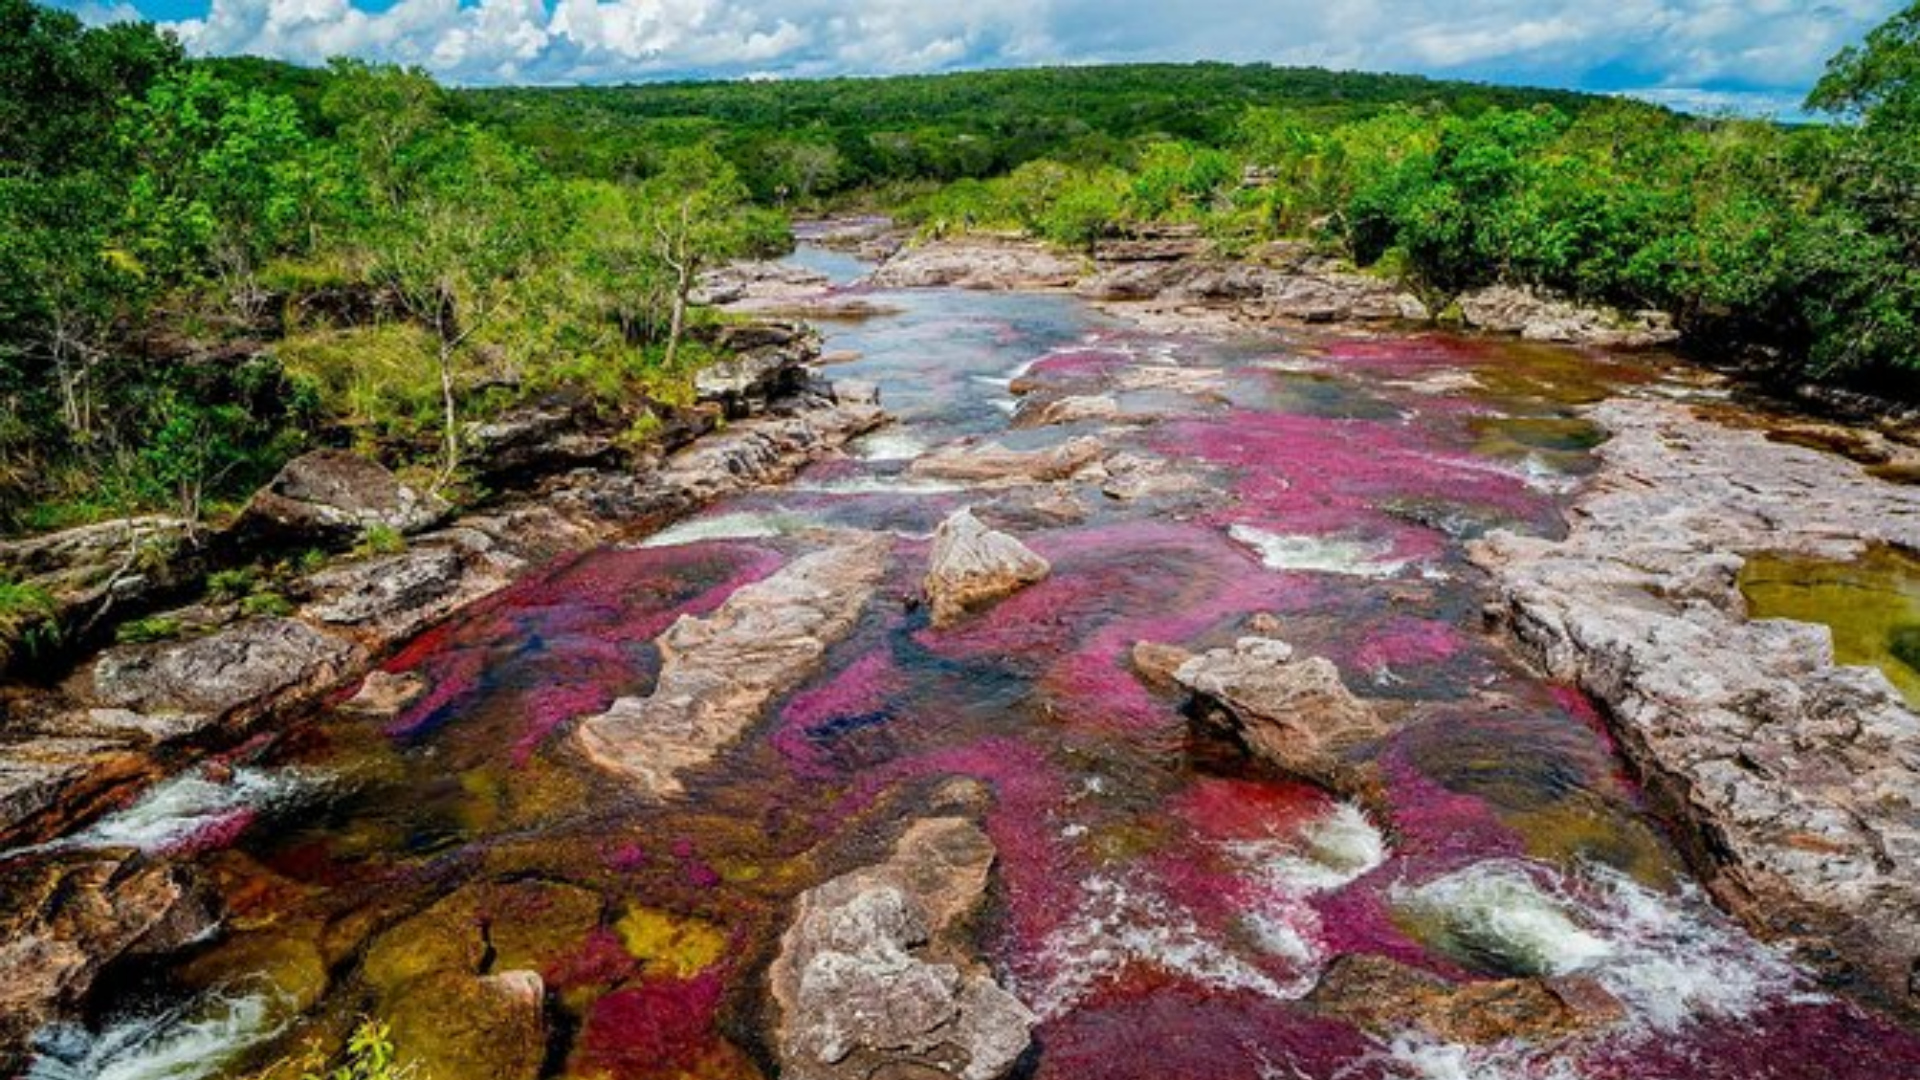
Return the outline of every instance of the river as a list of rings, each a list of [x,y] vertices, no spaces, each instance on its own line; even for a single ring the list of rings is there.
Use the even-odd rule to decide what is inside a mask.
[[[829,375],[875,382],[898,422],[784,487],[729,500],[657,536],[561,560],[422,636],[383,666],[424,676],[428,693],[387,725],[325,712],[155,791],[74,842],[137,845],[206,867],[231,913],[225,935],[185,956],[119,973],[93,1025],[44,1033],[35,1077],[195,1080],[240,1075],[371,1013],[392,1017],[403,1043],[459,1030],[461,998],[420,989],[436,965],[538,970],[552,995],[546,1076],[752,1078],[772,1071],[762,979],[798,893],[871,859],[941,781],[971,777],[992,793],[984,824],[999,853],[991,912],[978,934],[996,974],[1040,1019],[1018,1075],[1066,1080],[1849,1078],[1920,1076],[1920,1038],[1849,1003],[1723,918],[1698,891],[1580,694],[1532,675],[1482,623],[1486,589],[1462,545],[1494,527],[1552,535],[1600,436],[1574,409],[1613,393],[1699,394],[1653,360],[1447,337],[1183,339],[1139,332],[1064,295],[930,291],[873,296],[893,313],[825,327],[827,349],[859,354]],[[642,802],[572,752],[566,731],[622,695],[647,693],[661,666],[653,638],[814,547],[827,526],[893,533],[894,555],[878,598],[815,674],[667,805]],[[1328,658],[1393,724],[1375,758],[1385,790],[1365,808],[1285,777],[1192,733],[1178,695],[1150,688],[1128,666],[1135,642],[1229,646],[1258,615],[1302,652]],[[1336,956],[1380,954],[1455,981],[1518,975],[1584,980],[1603,989],[1617,1011],[1569,1036],[1455,1044],[1408,1028],[1364,1030],[1303,1000]],[[938,522],[972,504],[1053,563],[1048,579],[949,629],[934,630],[913,596]],[[987,488],[907,476],[912,459],[954,440],[983,437],[1028,450],[1090,433],[1147,463],[1161,483],[1113,497],[1097,483]],[[1018,388],[1046,397],[1113,395],[1122,422],[1013,427]],[[851,257],[805,248],[795,260],[849,280],[865,269]],[[484,956],[443,956],[474,922],[486,927]]]

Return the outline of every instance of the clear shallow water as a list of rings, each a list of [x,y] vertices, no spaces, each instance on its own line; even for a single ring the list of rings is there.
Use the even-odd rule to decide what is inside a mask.
[[[797,893],[876,856],[943,781],[970,777],[990,789],[999,883],[983,940],[1000,976],[1043,1018],[1024,1075],[1054,1078],[1873,1078],[1920,1075],[1920,1041],[1830,997],[1720,918],[1692,887],[1579,695],[1532,678],[1479,625],[1482,583],[1461,556],[1462,541],[1496,526],[1552,534],[1597,436],[1568,410],[1654,372],[1574,352],[1423,337],[1345,342],[1201,342],[1140,335],[1064,297],[937,292],[887,295],[900,313],[829,330],[828,347],[862,354],[834,374],[876,381],[901,424],[784,488],[734,499],[660,536],[563,560],[415,641],[385,666],[425,677],[430,691],[388,725],[322,713],[241,764],[227,793],[202,776],[99,827],[203,864],[227,897],[231,933],[180,962],[135,976],[95,1033],[57,1032],[63,1061],[111,1050],[123,1077],[239,1076],[248,1062],[393,1008],[367,966],[380,932],[439,901],[485,926],[496,964],[535,967],[554,994],[553,1076],[750,1078],[769,1064],[758,982]],[[889,531],[898,538],[887,582],[853,634],[672,806],[644,806],[569,750],[569,727],[623,694],[646,693],[659,667],[653,637],[811,548],[818,525]],[[1378,753],[1385,791],[1364,809],[1263,769],[1190,735],[1178,701],[1137,681],[1126,656],[1141,639],[1203,648],[1231,643],[1257,612],[1275,616],[1298,648],[1331,659],[1398,724]],[[1333,957],[1376,952],[1456,980],[1529,973],[1592,977],[1622,1002],[1623,1018],[1575,1041],[1461,1047],[1409,1031],[1363,1032],[1301,1000]],[[1080,484],[1074,515],[1034,494],[905,477],[916,454],[964,436],[1035,448],[1086,432],[1195,481],[1191,488],[1127,503]],[[1054,563],[1051,578],[944,632],[909,606],[938,520],[969,503],[990,511]],[[1140,423],[1010,430],[1014,379],[1052,397],[1109,394]],[[810,251],[802,258],[844,280],[845,257]]]

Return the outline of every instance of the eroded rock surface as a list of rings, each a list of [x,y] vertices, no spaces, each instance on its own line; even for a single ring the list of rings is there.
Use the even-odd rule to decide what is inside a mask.
[[[346,641],[292,618],[258,618],[242,622],[205,637],[159,644],[118,646],[100,655],[91,669],[91,697],[103,705],[151,713],[190,713],[217,717],[236,711],[262,711],[287,694],[337,681],[358,658],[358,651]]]
[[[653,694],[620,699],[608,710],[583,722],[576,731],[576,742],[593,762],[625,777],[647,798],[664,798],[682,791],[682,774],[708,762],[738,739],[775,695],[792,688],[812,671],[828,648],[851,630],[884,575],[891,540],[877,534],[850,534],[823,550],[801,557],[767,579],[740,588],[713,614],[703,618],[682,617],[657,640],[663,665]]]
[[[1874,480],[1852,461],[1703,420],[1679,403],[1615,399],[1588,414],[1613,436],[1599,451],[1603,467],[1575,505],[1564,543],[1494,532],[1473,548],[1473,558],[1495,576],[1498,617],[1553,676],[1576,684],[1606,705],[1622,747],[1659,801],[1686,826],[1692,855],[1716,897],[1764,934],[1809,946],[1808,956],[1866,976],[1890,1000],[1913,1005],[1909,981],[1920,958],[1920,720],[1878,670],[1835,666],[1826,628],[1778,621],[1748,621],[1736,582],[1741,552],[1775,551],[1847,559],[1871,541],[1920,548],[1920,492]]]
[[[1563,298],[1524,288],[1502,285],[1489,287],[1460,296],[1458,303],[1465,324],[1471,328],[1518,335],[1527,340],[1582,344],[1621,348],[1637,348],[1671,344],[1680,337],[1670,317],[1656,310],[1630,313],[1584,307]]]
[[[966,507],[950,515],[935,531],[932,553],[924,587],[932,607],[934,626],[948,626],[976,609],[1044,579],[1051,570],[1050,563],[1011,535],[987,527]]]
[[[963,441],[943,446],[915,460],[909,467],[909,475],[986,484],[1011,484],[1044,483],[1066,479],[1101,460],[1107,449],[1099,438],[1081,436],[1056,445],[1028,451],[1010,449],[998,443]]]
[[[121,957],[176,949],[213,928],[218,916],[187,869],[133,858],[97,857],[10,867],[0,882],[0,1016],[0,1072],[11,1074],[32,1031],[80,1002],[104,967]]]
[[[319,449],[293,460],[264,488],[255,495],[243,513],[239,528],[283,540],[348,544],[374,526],[405,534],[426,530],[445,515],[450,507],[440,497],[415,490],[376,462],[345,451]]]
[[[1360,775],[1347,757],[1349,750],[1383,737],[1389,729],[1373,708],[1349,692],[1332,662],[1320,657],[1299,657],[1288,643],[1274,638],[1246,637],[1229,649],[1215,649],[1185,662],[1173,673],[1176,681],[1195,695],[1199,720],[1241,740],[1251,752],[1292,773],[1337,791],[1354,792],[1360,787]]]
[[[980,237],[930,242],[902,249],[871,275],[873,285],[887,288],[954,287],[976,289],[1055,289],[1071,287],[1083,274],[1083,262],[1037,242]]]
[[[991,1080],[1006,1075],[1026,1049],[1035,1015],[995,981],[971,943],[972,922],[985,900],[995,849],[986,834],[965,818],[941,817],[916,821],[897,842],[887,862],[839,877],[802,894],[769,974],[771,994],[779,1010],[777,1045],[784,1075],[799,1080],[845,1080],[881,1076],[939,1076]]]

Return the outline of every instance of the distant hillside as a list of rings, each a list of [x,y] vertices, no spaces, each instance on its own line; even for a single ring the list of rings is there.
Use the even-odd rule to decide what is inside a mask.
[[[1283,107],[1330,127],[1404,103],[1473,117],[1489,109],[1547,104],[1574,115],[1610,98],[1580,93],[1307,68],[1197,63],[1056,67],[878,78],[670,83],[608,87],[482,89],[459,92],[475,117],[538,149],[556,170],[585,175],[645,169],[644,148],[665,142],[717,140],[729,158],[750,167],[757,156],[784,159],[805,146],[833,148],[838,190],[906,179],[948,180],[996,175],[1033,159],[1112,160],[1129,140],[1155,134],[1219,146],[1250,106]]]

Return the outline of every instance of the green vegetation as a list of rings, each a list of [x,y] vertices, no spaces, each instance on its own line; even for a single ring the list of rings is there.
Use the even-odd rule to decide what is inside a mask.
[[[116,640],[122,643],[141,644],[169,640],[180,636],[184,628],[178,620],[164,616],[153,616],[132,620],[121,624],[116,630]]]
[[[195,523],[245,494],[306,445],[347,441],[404,463],[431,463],[442,486],[456,480],[463,424],[558,383],[567,371],[624,405],[684,369],[690,285],[702,266],[737,253],[779,251],[790,241],[784,217],[755,208],[734,167],[701,142],[660,144],[646,172],[556,173],[502,129],[475,123],[465,103],[420,72],[340,60],[321,72],[255,60],[187,61],[173,40],[141,24],[85,29],[74,16],[24,0],[0,0],[0,528],[53,527],[146,508],[169,509]]]
[[[1808,103],[1837,122],[1803,126],[1699,118],[1589,95],[1263,66],[1141,65],[796,82],[447,91],[420,72],[343,60],[317,71],[251,58],[192,61],[150,25],[85,29],[74,16],[23,0],[0,0],[0,528],[49,528],[142,508],[169,508],[193,520],[217,514],[305,446],[350,444],[459,488],[463,424],[562,385],[586,388],[645,432],[648,401],[684,400],[690,373],[708,359],[690,286],[716,260],[784,249],[787,211],[865,206],[895,211],[931,232],[1014,228],[1078,249],[1143,223],[1190,223],[1234,252],[1273,239],[1304,240],[1371,272],[1403,278],[1441,311],[1462,291],[1495,282],[1543,286],[1595,302],[1671,312],[1702,352],[1766,360],[1780,370],[1913,398],[1920,304],[1920,3],[1835,60]]]
[[[406,550],[407,544],[404,536],[397,530],[387,525],[375,524],[366,528],[353,550],[354,555],[361,558],[399,554]]]

